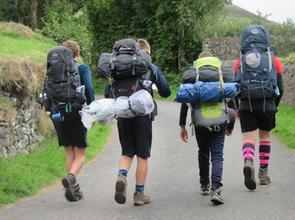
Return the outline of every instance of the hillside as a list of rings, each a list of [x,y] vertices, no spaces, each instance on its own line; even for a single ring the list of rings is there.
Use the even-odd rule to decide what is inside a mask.
[[[34,101],[43,83],[46,57],[48,50],[55,45],[55,42],[46,38],[39,34],[34,32],[27,27],[20,24],[12,23],[0,23],[0,108],[0,158],[4,158],[8,155],[14,155],[16,150],[14,146],[17,141],[16,136],[22,139],[21,135],[30,136],[30,140],[36,141],[36,135],[31,132],[30,127],[23,129],[24,125],[22,123],[19,119],[24,117],[26,122],[28,118],[32,118],[31,124],[35,124],[37,122],[33,115],[40,115],[36,117],[43,117],[43,113],[40,111],[36,113]],[[40,133],[46,133],[48,126],[46,120],[41,120],[45,122],[43,126],[40,122],[38,125]],[[22,131],[15,130],[19,122],[18,128],[22,128]],[[24,110],[28,112],[26,116],[24,116]],[[21,132],[26,129],[25,134]],[[27,141],[24,143],[28,144],[31,142]],[[10,138],[9,133],[13,135]]]
[[[22,24],[10,23],[4,23],[0,22],[0,57],[25,59],[38,62],[46,60],[46,55],[49,49],[55,45],[54,41],[46,38],[39,34],[34,32],[30,29]]]
[[[258,15],[244,9],[236,5],[232,4],[230,5],[228,5],[222,10],[218,13],[218,16],[223,19],[226,18],[246,19],[254,20],[261,19],[265,22],[269,23],[273,23],[272,22],[266,19],[259,17]]]

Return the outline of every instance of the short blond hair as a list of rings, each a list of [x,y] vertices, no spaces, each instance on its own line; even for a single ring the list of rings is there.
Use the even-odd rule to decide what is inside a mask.
[[[138,42],[141,50],[145,51],[146,53],[151,54],[151,48],[148,42],[144,39],[138,39]]]
[[[78,42],[72,40],[68,40],[64,42],[63,43],[62,45],[67,48],[71,50],[73,53],[74,58],[79,56],[80,54],[80,47],[78,43]]]
[[[199,55],[198,58],[208,57],[212,57],[213,56],[210,52],[205,50],[206,51],[202,51]]]

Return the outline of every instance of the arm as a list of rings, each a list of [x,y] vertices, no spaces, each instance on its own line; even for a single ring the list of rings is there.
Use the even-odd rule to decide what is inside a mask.
[[[279,89],[280,95],[276,97],[275,102],[276,107],[278,107],[279,104],[283,95],[284,90],[283,87],[283,81],[282,74],[277,74],[277,85]]]
[[[151,78],[152,80],[156,85],[158,89],[158,93],[163,97],[166,98],[171,95],[171,92],[167,81],[157,66],[153,64],[151,64]]]
[[[275,64],[275,69],[277,73],[277,84],[280,94],[280,95],[276,97],[275,102],[276,107],[278,106],[280,102],[283,95],[283,79],[282,74],[284,70],[283,66],[279,59],[275,56],[273,56],[274,66]]]
[[[188,133],[185,127],[186,123],[187,111],[188,113],[188,108],[187,104],[183,103],[181,104],[180,117],[179,121],[180,129],[180,138],[185,142],[187,142],[188,138]]]
[[[82,64],[78,66],[79,70],[79,72],[81,80],[81,84],[84,85],[85,85],[85,93],[87,100],[87,104],[89,104],[93,101],[95,100],[95,95],[94,90],[92,85],[92,81],[91,72],[89,66],[85,64]]]
[[[229,118],[229,122],[226,127],[226,135],[229,136],[231,135],[234,128],[237,112],[236,114],[237,108],[236,103],[234,98],[232,98],[228,103]]]

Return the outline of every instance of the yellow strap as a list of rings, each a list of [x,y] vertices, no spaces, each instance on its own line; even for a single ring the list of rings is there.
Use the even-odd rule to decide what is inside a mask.
[[[223,79],[222,72],[221,68],[222,64],[221,60],[217,57],[203,57],[198,59],[194,62],[196,70],[199,71],[200,68],[204,66],[212,66],[218,69],[219,73],[219,80],[221,88],[220,87],[221,91],[224,91],[224,83]]]

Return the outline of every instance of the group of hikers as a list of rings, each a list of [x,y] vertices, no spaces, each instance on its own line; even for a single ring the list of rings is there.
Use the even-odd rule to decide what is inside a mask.
[[[188,101],[182,101],[179,120],[181,141],[188,142],[188,133],[186,129],[186,120],[188,109],[191,110],[192,121],[199,150],[198,155],[200,183],[200,190],[202,195],[210,195],[210,201],[215,205],[224,204],[222,196],[223,152],[225,135],[231,136],[234,126],[236,117],[240,118],[241,131],[243,136],[242,153],[244,160],[244,184],[250,190],[256,190],[255,170],[253,161],[258,133],[259,159],[259,169],[258,174],[259,184],[266,185],[271,182],[268,172],[271,144],[271,131],[275,126],[275,115],[283,93],[282,73],[284,68],[272,51],[270,35],[265,27],[258,25],[251,25],[242,32],[240,43],[240,56],[233,68],[227,64],[224,64],[207,50],[202,52],[189,70],[183,74],[183,85],[189,85],[200,86],[199,82],[203,83],[201,88],[208,88],[212,85],[218,85],[218,98],[202,101],[195,99]],[[65,189],[65,196],[68,201],[78,201],[84,197],[76,178],[84,164],[87,144],[87,131],[82,122],[79,112],[83,105],[91,103],[95,98],[92,84],[90,68],[85,64],[78,64],[75,60],[80,54],[80,49],[77,42],[68,40],[60,46],[54,48],[48,53],[47,64],[47,72],[44,84],[43,99],[44,107],[52,119],[58,139],[58,145],[63,146],[66,156],[66,176],[60,181]],[[100,58],[98,74],[106,81],[105,97],[115,99],[122,96],[128,97],[140,90],[146,90],[153,96],[153,83],[157,88],[159,95],[166,98],[170,96],[171,92],[167,81],[158,67],[152,63],[150,44],[144,39],[126,38],[115,42],[112,53],[103,53]],[[117,125],[122,152],[119,162],[118,176],[115,185],[115,201],[123,205],[126,201],[127,175],[135,155],[137,162],[135,177],[136,182],[134,196],[134,206],[140,206],[151,202],[151,198],[144,193],[152,141],[152,122],[157,114],[157,106],[155,102],[153,113],[127,118],[117,117]],[[225,87],[229,85],[238,88],[238,95],[226,95]],[[209,177],[210,159],[212,168]]]

